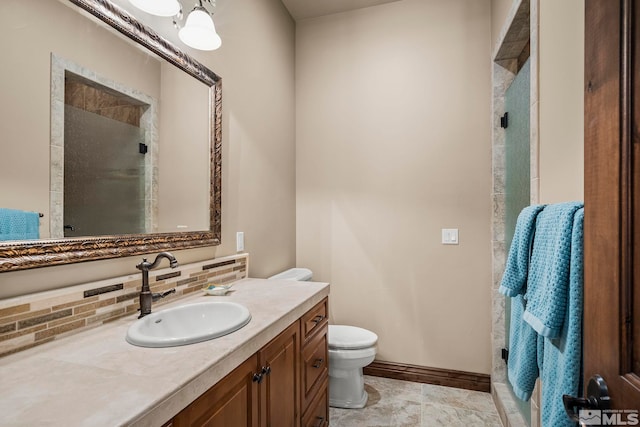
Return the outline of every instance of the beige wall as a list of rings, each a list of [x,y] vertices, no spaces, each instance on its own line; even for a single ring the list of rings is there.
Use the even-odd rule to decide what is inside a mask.
[[[223,78],[223,155],[222,246],[175,252],[179,262],[185,263],[235,253],[235,231],[244,231],[246,235],[245,250],[251,253],[250,276],[262,277],[295,265],[295,151],[294,46],[295,28],[293,20],[279,0],[217,0],[216,26],[223,40],[222,48],[213,52],[197,52],[185,49]],[[0,274],[0,298],[137,272],[135,268],[141,256]],[[7,22],[3,22],[4,30],[12,30],[18,17],[12,12],[19,1],[2,2],[0,7]],[[48,104],[36,108],[32,126],[42,127],[48,144]],[[164,35],[177,43],[176,32],[167,20]],[[33,177],[27,173],[20,179],[12,179],[10,185],[20,186]],[[39,83],[39,92],[49,94],[49,83]],[[41,164],[38,168],[48,180],[48,164]],[[93,54],[98,59],[101,51],[94,49]],[[41,194],[37,199],[47,200],[47,194]],[[9,49],[17,49],[16,44],[10,44]],[[129,8],[128,2],[120,2]]]
[[[297,163],[297,265],[312,268],[316,280],[331,282],[331,321],[365,327],[379,334],[379,360],[482,373],[490,373],[490,294],[491,290],[490,227],[491,154],[490,137],[490,59],[491,13],[489,1],[405,0],[385,5],[299,22],[296,35]],[[460,246],[441,245],[441,228],[460,228]]]
[[[540,0],[539,11],[540,20],[539,59],[539,174],[540,180],[539,187],[540,203],[553,203],[576,200],[583,200],[584,158],[583,152],[584,126],[584,2],[579,0]]]
[[[491,0],[491,33],[492,49],[496,48],[496,44],[498,40],[508,15],[515,1],[516,0]]]

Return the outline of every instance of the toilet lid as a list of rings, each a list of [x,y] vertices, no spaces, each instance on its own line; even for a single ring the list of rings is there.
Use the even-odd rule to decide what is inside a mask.
[[[313,274],[311,270],[306,268],[292,268],[270,277],[268,279],[292,280],[299,281],[309,281],[313,278]]]
[[[329,325],[328,336],[328,340],[329,348],[338,349],[360,349],[374,346],[377,343],[378,337],[375,333],[365,329],[353,326],[339,325]]]

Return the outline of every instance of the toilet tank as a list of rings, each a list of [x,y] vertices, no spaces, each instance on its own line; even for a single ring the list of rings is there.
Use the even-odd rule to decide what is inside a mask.
[[[309,281],[312,279],[313,275],[311,270],[306,268],[294,268],[287,270],[272,276],[267,279],[289,280],[304,281]]]

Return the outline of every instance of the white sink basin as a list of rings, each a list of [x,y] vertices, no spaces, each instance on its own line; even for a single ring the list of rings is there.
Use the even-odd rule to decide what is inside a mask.
[[[186,345],[213,339],[230,333],[242,328],[249,323],[251,316],[249,310],[242,305],[232,302],[203,302],[199,303],[188,304],[155,312],[135,321],[128,329],[126,339],[130,344],[146,347],[168,347]]]

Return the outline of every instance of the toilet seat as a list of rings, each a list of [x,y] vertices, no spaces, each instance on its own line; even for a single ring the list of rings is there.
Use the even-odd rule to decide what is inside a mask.
[[[329,325],[328,336],[328,343],[329,349],[344,350],[353,350],[364,349],[375,346],[379,337],[374,333],[368,330],[354,326],[338,325]]]
[[[375,357],[378,349],[374,346],[360,349],[339,349],[329,348],[328,351],[330,360],[334,360],[336,358],[344,360],[362,359]]]

